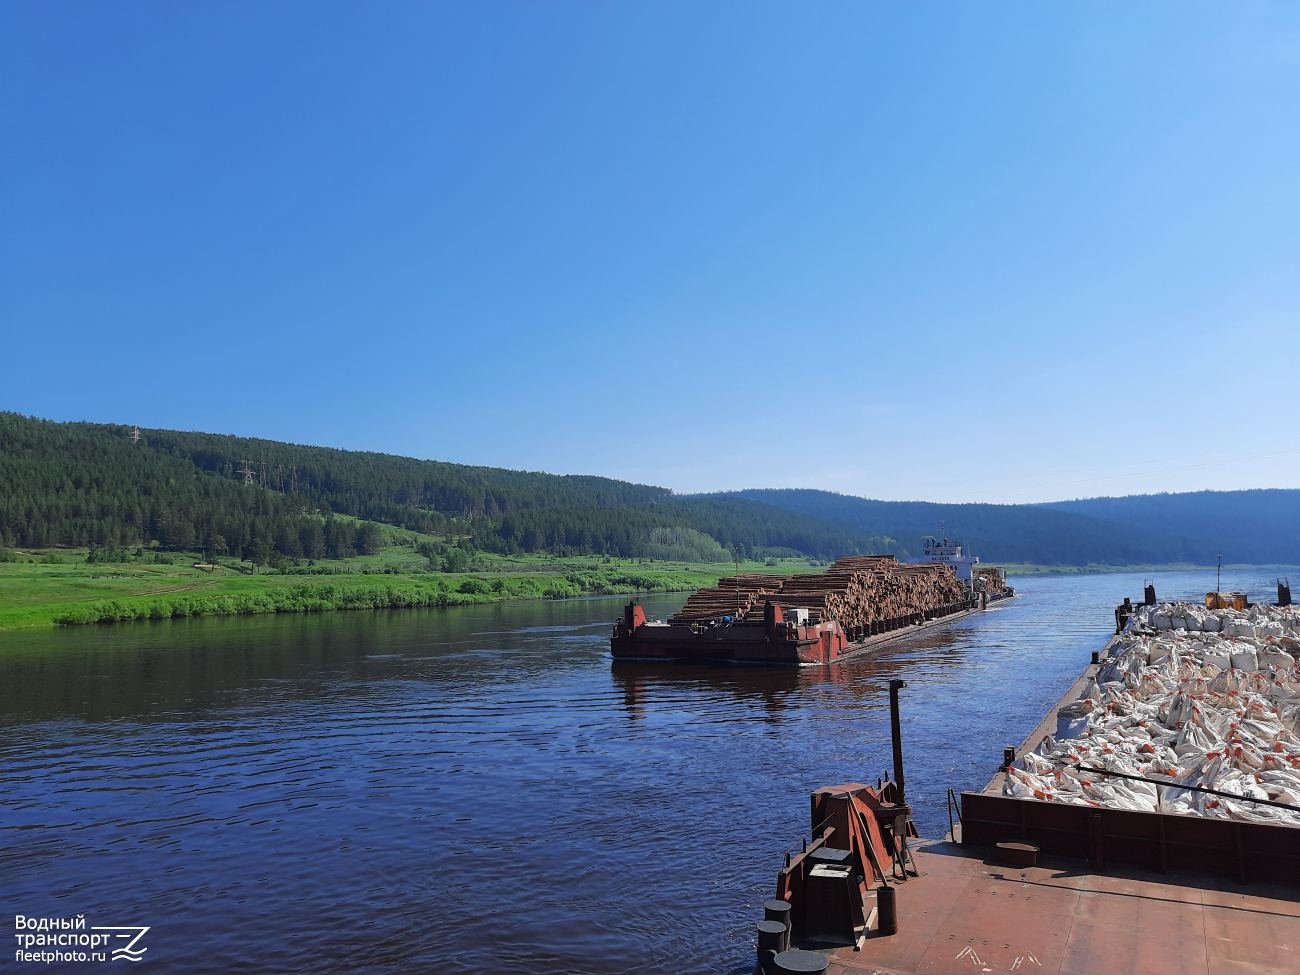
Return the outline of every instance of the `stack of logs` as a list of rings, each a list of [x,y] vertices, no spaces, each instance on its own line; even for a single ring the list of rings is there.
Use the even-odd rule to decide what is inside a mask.
[[[982,591],[991,595],[1003,593],[1006,588],[1006,579],[1000,567],[980,567],[975,569],[975,576],[976,582],[983,581]]]
[[[681,611],[672,617],[674,621],[715,619],[729,616],[744,617],[757,602],[760,620],[765,598],[776,593],[791,576],[777,574],[749,573],[720,579],[717,587],[700,589],[691,596]]]
[[[892,555],[851,557],[838,560],[823,573],[788,576],[750,574],[720,579],[718,587],[697,591],[673,620],[713,619],[737,614],[737,595],[739,591],[741,614],[748,620],[763,620],[763,607],[768,600],[785,608],[807,608],[811,623],[834,619],[847,629],[952,605],[966,599],[966,591],[949,566],[939,563],[903,564]]]

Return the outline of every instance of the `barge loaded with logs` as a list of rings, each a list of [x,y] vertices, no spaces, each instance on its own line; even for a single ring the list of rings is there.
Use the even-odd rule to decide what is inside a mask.
[[[696,591],[679,612],[667,620],[648,620],[642,607],[631,602],[615,625],[611,641],[613,657],[625,659],[685,659],[778,664],[828,664],[868,650],[889,639],[978,611],[990,600],[1015,595],[999,569],[968,572],[963,580],[945,558],[917,563],[901,563],[892,555],[842,557],[824,572],[791,575],[750,573],[720,579],[717,586]]]
[[[1157,602],[1150,586],[1140,607],[1126,599],[1116,612],[1118,633],[1091,656],[1078,680],[1019,747],[1008,746],[989,784],[977,791],[947,791],[950,831],[940,840],[923,840],[913,825],[905,784],[898,679],[890,682],[894,778],[821,787],[811,795],[810,830],[787,851],[757,929],[758,972],[899,975],[903,973],[1027,973],[1154,975],[1241,973],[1282,975],[1300,970],[1300,611],[1290,604],[1289,585],[1279,581],[1278,603],[1250,603],[1242,593],[1208,593],[1204,603]]]

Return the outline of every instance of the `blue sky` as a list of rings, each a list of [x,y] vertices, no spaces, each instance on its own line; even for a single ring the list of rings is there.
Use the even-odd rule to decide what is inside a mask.
[[[1300,323],[1300,7],[1288,4],[324,3],[27,3],[0,6],[0,408],[43,416],[224,432],[507,467],[613,475],[688,491],[804,485],[875,497],[1009,502],[1198,488],[1300,487],[1295,365]]]

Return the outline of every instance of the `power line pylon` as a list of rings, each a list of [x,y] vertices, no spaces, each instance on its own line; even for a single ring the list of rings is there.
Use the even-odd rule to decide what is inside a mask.
[[[248,461],[244,461],[244,466],[236,472],[244,475],[244,484],[249,485],[254,484],[254,480],[255,472]]]
[[[127,439],[131,440],[134,443],[138,444],[143,438],[137,426],[133,428],[133,432]]]

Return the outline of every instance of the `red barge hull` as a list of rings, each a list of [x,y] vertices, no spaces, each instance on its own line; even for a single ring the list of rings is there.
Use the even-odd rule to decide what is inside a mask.
[[[834,620],[802,625],[784,619],[780,605],[768,604],[763,621],[733,620],[674,622],[648,621],[642,606],[629,602],[622,617],[615,623],[610,650],[616,659],[683,660],[789,665],[828,664],[872,649],[884,642],[917,632],[920,627],[940,625],[979,611],[981,604],[977,596],[954,604],[853,628],[847,632]]]

